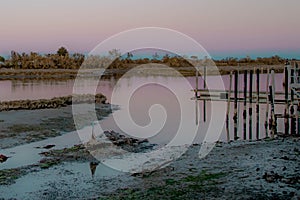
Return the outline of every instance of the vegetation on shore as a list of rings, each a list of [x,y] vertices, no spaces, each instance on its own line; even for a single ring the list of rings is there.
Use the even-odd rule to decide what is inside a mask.
[[[108,52],[108,55],[91,55],[85,56],[84,54],[76,53],[70,54],[65,47],[60,47],[55,54],[39,54],[35,52],[25,53],[18,53],[12,50],[10,57],[6,59],[0,55],[0,68],[25,69],[79,69],[80,67],[92,69],[93,68],[102,68],[109,64],[109,68],[114,69],[122,69],[142,64],[155,63],[165,64],[171,67],[190,67],[197,63],[201,65],[209,65],[213,63],[219,66],[257,65],[277,65],[284,64],[287,60],[276,55],[271,57],[258,57],[254,59],[248,56],[244,58],[240,58],[228,57],[220,60],[210,59],[206,57],[201,59],[196,56],[182,56],[165,54],[160,56],[156,53],[151,57],[134,57],[133,53],[128,53],[122,56],[119,50],[114,49]]]

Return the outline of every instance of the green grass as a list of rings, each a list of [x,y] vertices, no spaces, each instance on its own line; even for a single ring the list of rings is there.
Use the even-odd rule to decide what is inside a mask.
[[[193,176],[191,175],[178,180],[173,179],[169,178],[165,180],[165,184],[156,186],[153,186],[149,188],[144,190],[140,189],[133,189],[129,188],[117,191],[116,193],[100,198],[101,200],[107,199],[111,200],[124,199],[128,199],[137,200],[141,199],[145,200],[149,199],[185,199],[190,198],[191,195],[200,194],[198,193],[204,194],[209,191],[216,191],[217,180],[225,176],[225,173],[210,173],[203,171],[197,175]]]
[[[25,172],[18,168],[14,168],[16,169],[8,169],[0,170],[0,185],[9,185],[15,182],[16,178],[17,179],[24,174],[25,174]]]

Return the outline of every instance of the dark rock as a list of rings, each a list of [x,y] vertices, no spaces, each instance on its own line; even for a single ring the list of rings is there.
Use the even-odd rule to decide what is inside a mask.
[[[113,131],[104,131],[104,133],[106,136],[113,144],[118,146],[127,151],[134,152],[145,152],[145,151],[153,149],[154,145],[155,146],[154,144],[150,144],[148,140],[146,139],[140,139],[128,137],[124,135],[122,135]]]
[[[7,160],[9,157],[2,154],[0,154],[0,162],[2,163],[6,161],[7,161]]]
[[[271,173],[267,173],[266,171],[262,178],[266,180],[266,181],[270,183],[277,182],[277,181],[282,179],[283,177],[279,175],[278,174],[273,172],[272,170]]]
[[[57,145],[50,144],[43,147],[45,149],[50,149],[56,146]]]
[[[283,171],[285,171],[287,168],[284,166],[282,170]]]

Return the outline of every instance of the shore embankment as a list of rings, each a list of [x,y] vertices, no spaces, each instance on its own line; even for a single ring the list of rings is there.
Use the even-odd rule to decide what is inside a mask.
[[[105,104],[107,99],[103,94],[98,94],[94,95],[90,94],[82,94],[78,95],[72,95],[60,97],[57,97],[50,99],[26,100],[4,101],[0,102],[0,111],[19,110],[23,109],[27,110],[44,109],[55,108],[64,107],[68,105],[82,103],[100,103]]]
[[[21,80],[27,79],[42,80],[46,80],[50,79],[59,80],[74,79],[78,77],[78,69],[0,69],[0,80]],[[242,65],[240,66],[207,66],[207,75],[216,75],[220,74],[223,75],[228,74],[232,71],[237,70],[243,71],[244,70],[253,70],[257,68],[262,70],[265,74],[268,69],[274,69],[276,73],[282,73],[284,69],[284,65]],[[117,77],[121,76],[129,70],[140,65],[132,64],[126,67],[118,69],[109,69],[100,68],[94,69],[84,69],[80,70],[80,76],[85,78],[92,77],[96,77],[100,78],[99,75],[103,73],[103,78],[113,76]],[[173,69],[177,70],[184,76],[194,76],[196,67],[173,67]],[[205,66],[200,66],[199,69],[201,73]],[[151,71],[146,72],[151,74]],[[163,72],[159,75],[164,75]],[[152,65],[150,63],[146,65]]]

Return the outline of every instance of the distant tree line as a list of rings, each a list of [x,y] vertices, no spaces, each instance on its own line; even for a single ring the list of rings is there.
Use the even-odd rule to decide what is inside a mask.
[[[227,66],[250,65],[276,65],[285,63],[285,59],[278,56],[266,57],[262,58],[260,57],[253,59],[248,56],[244,58],[238,58],[228,57],[224,59],[217,60],[206,58],[200,59],[196,56],[170,56],[166,54],[160,57],[156,52],[151,58],[139,58],[133,59],[132,53],[128,53],[124,55],[121,55],[120,51],[116,49],[109,51],[107,55],[91,55],[85,56],[79,53],[69,54],[68,50],[64,47],[60,47],[55,54],[49,54],[43,55],[33,52],[28,54],[24,53],[20,54],[14,51],[12,51],[9,59],[5,60],[5,58],[0,56],[0,67],[18,69],[79,69],[80,67],[87,68],[101,68],[109,66],[112,69],[121,69],[131,67],[137,65],[151,63],[158,63],[165,64],[171,67],[190,67],[194,65],[208,65]]]
[[[239,64],[242,65],[249,65],[253,64],[258,65],[273,65],[284,64],[286,60],[286,59],[280,57],[276,55],[275,56],[267,57],[258,57],[255,59],[253,59],[248,56],[247,57],[238,59],[239,58],[228,57],[224,59],[218,60],[213,60],[216,64],[218,66],[238,66]]]
[[[9,59],[5,60],[0,58],[0,62],[2,59],[2,63],[1,66],[5,68],[22,69],[77,69],[80,67],[84,60],[84,55],[79,53],[69,54],[69,53],[65,47],[60,47],[62,48],[59,48],[56,54],[50,54],[42,55],[35,52],[31,52],[28,54],[24,53],[20,54],[14,51],[11,51],[11,54]]]

